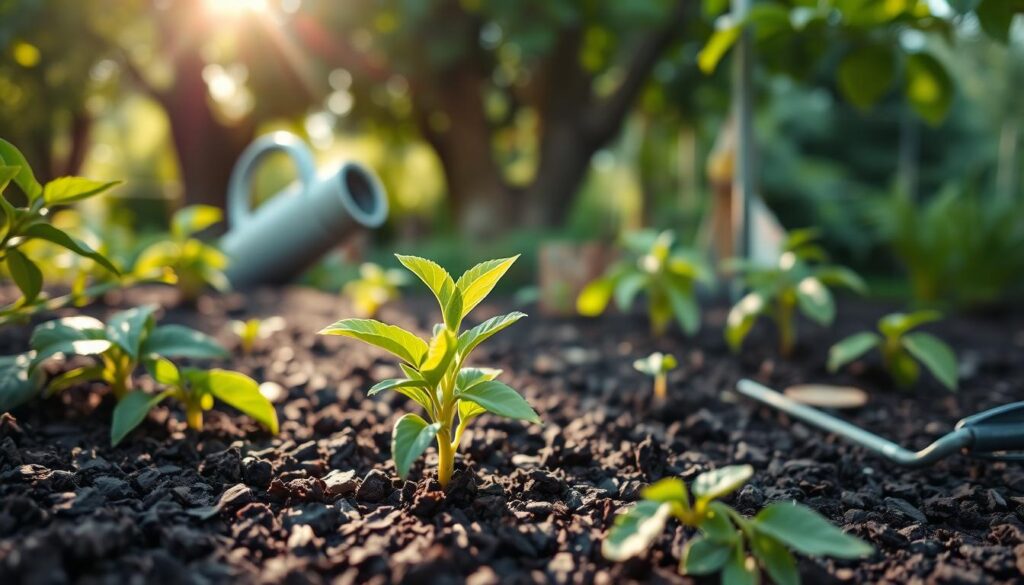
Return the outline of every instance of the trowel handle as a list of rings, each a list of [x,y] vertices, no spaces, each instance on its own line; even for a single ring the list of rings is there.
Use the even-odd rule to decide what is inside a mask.
[[[275,151],[283,152],[291,158],[296,166],[299,181],[303,186],[304,193],[316,178],[316,167],[313,154],[305,143],[297,136],[291,133],[281,131],[262,136],[247,147],[241,155],[232,172],[229,184],[227,200],[229,227],[239,226],[247,222],[253,213],[251,201],[251,181],[258,164],[268,154]]]

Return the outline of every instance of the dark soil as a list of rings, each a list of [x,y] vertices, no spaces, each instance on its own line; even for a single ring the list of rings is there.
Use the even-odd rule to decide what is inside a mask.
[[[464,439],[456,475],[446,495],[433,480],[434,450],[412,470],[412,482],[397,481],[389,450],[391,422],[415,406],[396,393],[368,400],[364,391],[376,380],[398,374],[393,360],[352,340],[316,337],[316,330],[346,314],[344,303],[333,296],[295,289],[203,300],[197,309],[169,309],[165,321],[192,324],[231,343],[227,320],[250,315],[284,315],[289,325],[252,356],[236,358],[228,365],[279,386],[280,437],[271,437],[238,412],[211,410],[202,433],[189,432],[177,407],[160,408],[116,450],[107,446],[112,402],[99,385],[33,403],[0,418],[0,583],[330,582],[347,583],[688,582],[675,571],[690,530],[673,524],[648,555],[620,565],[602,560],[599,545],[616,512],[636,498],[643,485],[672,474],[689,480],[704,470],[728,464],[751,463],[757,474],[729,502],[748,515],[772,500],[800,500],[877,547],[877,554],[864,562],[800,559],[804,583],[1021,583],[1024,569],[1024,466],[954,457],[926,470],[904,470],[741,398],[731,390],[739,377],[748,375],[779,388],[800,381],[854,383],[872,392],[870,404],[846,417],[909,446],[920,447],[949,430],[961,416],[1024,397],[1024,315],[993,315],[949,322],[937,330],[959,350],[964,366],[961,392],[952,395],[929,378],[911,393],[894,393],[871,359],[834,378],[824,371],[825,352],[838,337],[872,325],[885,307],[841,302],[839,323],[832,331],[805,325],[800,348],[792,361],[775,359],[768,327],[758,328],[743,358],[729,356],[720,335],[724,308],[709,309],[699,339],[651,339],[642,316],[609,316],[600,320],[546,319],[533,315],[477,351],[474,363],[505,368],[502,379],[523,392],[545,421],[543,426],[482,417]],[[633,360],[656,349],[676,354],[682,366],[670,375],[670,399],[665,405],[652,404],[650,382],[630,367]],[[438,315],[424,299],[385,308],[381,319],[424,332]],[[7,354],[23,349],[28,330],[15,327],[0,332],[0,350]],[[165,294],[151,290],[131,292],[121,306]],[[483,305],[473,320],[494,316],[503,307]]]

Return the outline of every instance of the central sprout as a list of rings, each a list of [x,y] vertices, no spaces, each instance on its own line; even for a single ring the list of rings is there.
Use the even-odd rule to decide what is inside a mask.
[[[401,328],[370,319],[345,319],[321,330],[320,334],[352,337],[390,352],[401,360],[400,366],[406,377],[383,380],[368,390],[369,397],[390,389],[409,397],[425,409],[426,419],[414,413],[405,414],[395,423],[392,439],[392,453],[399,476],[405,480],[413,463],[435,439],[438,450],[438,482],[446,487],[454,470],[454,456],[466,428],[471,421],[485,412],[536,423],[541,422],[536,413],[518,392],[496,379],[501,370],[464,366],[469,355],[482,342],[527,315],[518,311],[491,318],[473,328],[459,332],[463,318],[486,297],[519,256],[487,261],[468,269],[456,282],[448,272],[432,261],[411,256],[396,255],[399,261],[412,272],[432,291],[440,306],[443,322],[435,325],[430,340],[426,341]]]

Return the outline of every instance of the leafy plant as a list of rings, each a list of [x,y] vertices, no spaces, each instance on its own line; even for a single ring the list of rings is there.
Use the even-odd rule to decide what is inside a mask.
[[[689,490],[680,478],[666,478],[644,489],[641,501],[616,517],[614,524],[602,546],[602,553],[609,560],[622,561],[647,551],[661,534],[670,518],[677,518],[683,525],[698,529],[701,535],[688,540],[679,568],[680,572],[689,575],[706,575],[721,571],[721,582],[726,585],[759,583],[761,569],[776,583],[782,585],[798,584],[800,580],[795,560],[789,549],[808,556],[827,556],[849,559],[859,558],[872,554],[872,547],[858,538],[845,534],[811,509],[795,503],[772,503],[750,519],[718,500],[740,488],[753,475],[753,468],[747,465],[725,467],[701,474],[692,483]]]
[[[376,264],[367,262],[361,265],[359,269],[359,277],[345,284],[342,293],[351,300],[358,316],[369,318],[375,316],[380,308],[386,303],[400,297],[399,288],[408,282],[406,274],[396,269],[384,269]]]
[[[654,394],[657,399],[665,399],[667,396],[667,373],[678,366],[678,360],[672,355],[667,355],[660,352],[654,352],[646,358],[636,360],[633,365],[636,370],[654,378]]]
[[[244,321],[238,320],[231,321],[231,326],[234,333],[238,336],[240,348],[244,354],[248,354],[252,352],[258,342],[268,338],[275,333],[283,329],[285,323],[283,318],[277,316],[264,319],[252,318]]]
[[[835,315],[835,303],[829,287],[842,286],[859,293],[866,292],[866,286],[861,278],[849,268],[827,263],[827,254],[816,242],[819,233],[812,229],[794,230],[788,237],[777,265],[768,267],[758,266],[747,262],[734,260],[729,263],[729,268],[738,271],[741,280],[746,287],[752,289],[733,306],[728,315],[725,332],[726,340],[733,351],[738,351],[758,318],[764,316],[774,321],[778,330],[780,351],[785,357],[791,354],[797,339],[796,310],[821,325],[831,325]]]
[[[149,276],[163,272],[168,267],[177,275],[177,286],[183,298],[189,301],[196,300],[207,285],[220,292],[230,290],[230,284],[224,272],[229,260],[218,248],[199,239],[194,236],[222,220],[222,211],[218,208],[206,205],[191,205],[178,210],[172,217],[170,234],[147,247],[140,254],[134,266],[134,273]]]
[[[27,243],[44,241],[68,250],[74,254],[92,260],[114,275],[120,272],[108,259],[84,242],[51,224],[50,217],[55,208],[93,197],[115,186],[118,182],[100,182],[78,177],[61,177],[42,185],[38,183],[30,167],[21,152],[7,141],[0,139],[0,233],[0,262],[21,292],[21,297],[13,303],[0,309],[0,321],[28,312],[33,305],[43,302],[43,272],[34,260],[26,253]],[[11,202],[4,193],[12,180],[24,194],[24,206],[17,206]]]
[[[625,311],[630,308],[641,291],[645,293],[651,329],[655,335],[664,335],[673,316],[687,335],[694,335],[700,328],[700,311],[696,294],[697,284],[713,285],[713,273],[695,252],[687,250],[673,250],[674,232],[641,231],[625,237],[625,247],[628,258],[611,266],[604,276],[588,284],[581,292],[577,300],[577,310],[583,316],[597,316],[604,312],[613,296],[619,309]]]
[[[155,381],[167,388],[154,395],[138,390],[129,392],[119,401],[114,410],[111,428],[111,442],[114,447],[121,442],[128,433],[140,424],[151,410],[168,398],[179,401],[184,406],[188,428],[203,430],[203,412],[213,408],[215,399],[227,404],[250,416],[275,435],[279,429],[276,412],[271,402],[260,393],[258,383],[251,378],[238,372],[219,369],[205,370],[193,368],[179,368],[169,360],[159,357],[146,360],[146,366]]]
[[[386,390],[394,390],[411,399],[424,408],[428,419],[412,413],[403,416],[393,425],[392,454],[399,476],[405,479],[413,462],[436,440],[439,455],[438,480],[442,486],[447,486],[454,468],[454,458],[464,431],[472,420],[487,412],[510,418],[539,423],[539,417],[519,393],[496,379],[501,370],[464,366],[472,351],[484,341],[527,315],[517,312],[493,317],[470,329],[459,332],[464,317],[485,298],[518,257],[485,261],[469,269],[456,281],[442,268],[432,261],[411,256],[396,255],[400,262],[427,285],[438,301],[444,321],[436,325],[428,342],[401,328],[370,319],[345,319],[321,330],[320,334],[352,337],[390,352],[401,360],[400,366],[406,377],[380,381],[369,390],[370,397]]]
[[[883,317],[878,323],[879,334],[867,331],[851,335],[831,347],[828,360],[828,370],[833,373],[843,366],[860,357],[872,349],[878,349],[882,354],[884,366],[896,383],[904,387],[914,385],[920,376],[919,362],[950,390],[956,391],[958,383],[958,371],[956,354],[948,345],[933,335],[923,332],[910,332],[919,326],[941,319],[941,314],[934,311],[920,311],[909,314],[895,313]]]

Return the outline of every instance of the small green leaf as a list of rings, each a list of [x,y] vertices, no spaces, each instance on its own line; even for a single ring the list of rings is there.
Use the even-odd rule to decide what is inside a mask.
[[[699,523],[699,529],[707,539],[720,543],[732,545],[736,543],[740,540],[740,534],[730,520],[730,508],[721,502],[715,501],[711,501],[707,506],[704,519]]]
[[[416,414],[409,413],[401,417],[394,425],[392,440],[392,456],[395,462],[399,477],[405,480],[414,461],[421,456],[434,439],[440,427],[440,423],[429,424]]]
[[[464,304],[461,293],[449,273],[432,261],[419,257],[396,254],[397,259],[409,270],[419,278],[433,293],[438,301],[447,327],[453,331],[457,331],[463,313],[462,309]]]
[[[76,368],[64,372],[50,379],[46,384],[45,396],[51,396],[72,387],[85,383],[103,379],[103,366],[96,365]]]
[[[176,239],[183,240],[221,221],[224,216],[220,208],[208,205],[190,205],[179,210],[174,214],[171,224],[171,233]]]
[[[577,310],[580,315],[588,317],[596,317],[603,313],[611,299],[615,288],[615,280],[607,277],[602,277],[591,282],[584,287],[577,299]]]
[[[32,361],[33,368],[44,361],[58,354],[62,354],[66,356],[74,355],[81,356],[98,355],[106,352],[112,347],[112,343],[106,339],[86,339],[56,343],[47,346],[36,353]]]
[[[614,296],[617,308],[623,312],[628,312],[634,301],[636,296],[644,287],[648,282],[648,275],[643,273],[634,272],[623,275],[618,281],[614,287]]]
[[[388,390],[392,390],[400,388],[422,388],[426,386],[426,381],[395,378],[393,379],[387,379],[377,383],[367,391],[367,396],[371,397]]]
[[[30,346],[37,351],[42,351],[47,347],[58,343],[101,338],[105,335],[103,323],[92,317],[80,315],[79,316],[69,317],[49,321],[41,324],[34,329],[30,341]]]
[[[117,185],[119,181],[106,182],[96,181],[80,177],[60,177],[49,182],[44,186],[42,192],[44,200],[48,206],[63,205],[88,198],[101,193]]]
[[[458,401],[458,409],[460,421],[468,421],[487,412],[485,408],[476,403],[469,400],[462,399]]]
[[[861,110],[868,110],[880,99],[884,97],[891,85],[895,70],[892,49],[882,45],[867,45],[856,49],[844,57],[838,68],[838,85],[846,99]]]
[[[741,546],[736,546],[722,570],[721,583],[729,585],[757,585],[759,573],[757,565],[753,558],[746,555]]]
[[[165,357],[178,357],[198,359],[208,359],[229,357],[229,353],[221,344],[211,337],[201,332],[181,325],[170,324],[155,327],[141,344],[141,355],[149,355],[154,354]]]
[[[646,358],[635,360],[633,364],[634,369],[649,376],[654,376],[666,373],[674,369],[678,366],[678,361],[674,356],[663,354],[660,352],[654,352]]]
[[[839,370],[843,366],[858,358],[873,348],[877,347],[882,341],[881,337],[871,332],[862,332],[850,336],[837,343],[830,348],[827,365],[828,370],[833,373]]]
[[[11,276],[23,295],[22,304],[27,305],[32,303],[40,294],[43,282],[42,273],[36,264],[30,260],[16,248],[11,248],[6,251],[7,266]]]
[[[835,313],[834,300],[829,290],[821,281],[814,277],[804,277],[796,287],[796,296],[798,305],[804,314],[821,325],[830,325],[834,319]]]
[[[464,317],[484,299],[493,289],[497,283],[520,256],[516,256],[507,258],[491,260],[480,263],[465,272],[456,283],[456,287],[462,292],[462,313],[460,317]]]
[[[468,355],[481,343],[497,333],[510,326],[527,315],[521,312],[512,312],[507,314],[494,317],[485,321],[478,325],[462,333],[458,339],[458,352],[461,359],[465,360]]]
[[[106,328],[107,337],[110,341],[119,346],[131,357],[137,359],[143,338],[147,331],[152,328],[153,320],[152,314],[158,309],[155,305],[145,305],[117,313],[109,319]]]
[[[906,83],[905,92],[911,106],[918,115],[931,125],[937,126],[945,119],[952,103],[954,88],[951,78],[943,65],[931,55],[924,53],[909,54],[906,69]]]
[[[161,357],[157,357],[146,361],[146,367],[153,379],[161,384],[171,386],[180,386],[182,383],[181,375],[176,365],[166,358]]]
[[[956,355],[950,347],[938,338],[928,333],[916,332],[905,335],[902,339],[902,344],[916,359],[922,363],[929,372],[944,385],[951,390],[956,391],[958,384],[958,369]]]
[[[810,556],[829,556],[837,558],[850,559],[865,557],[873,552],[872,547],[860,539],[846,534],[832,525],[823,517],[807,507],[791,503],[773,503],[761,510],[755,517],[756,530],[773,538],[803,554]]]
[[[710,501],[726,495],[741,487],[753,474],[753,467],[749,465],[730,465],[703,473],[696,478],[691,487],[693,493],[699,500]]]
[[[4,192],[9,183],[19,174],[21,166],[8,166],[0,164],[0,195]],[[7,220],[11,219],[6,206],[4,206],[3,210]]]
[[[233,407],[252,418],[269,430],[273,434],[277,434],[279,430],[277,414],[272,403],[263,396],[256,381],[242,373],[220,369],[212,369],[207,372],[201,388],[207,391],[217,399]]]
[[[641,497],[645,500],[660,502],[681,502],[689,505],[689,497],[685,482],[678,478],[664,478],[642,490]]]
[[[734,545],[710,540],[705,538],[696,537],[688,541],[680,565],[681,572],[687,575],[708,575],[721,570],[730,557],[734,549]]]
[[[413,334],[396,326],[388,325],[372,319],[345,319],[321,330],[318,334],[327,335],[337,335],[355,338],[390,352],[414,367],[418,367],[428,351],[428,344]]]
[[[128,433],[141,424],[151,410],[171,394],[171,391],[165,391],[155,396],[151,396],[141,391],[132,391],[123,397],[117,404],[114,409],[111,427],[111,446],[117,446]]]
[[[19,171],[13,179],[15,183],[23,191],[30,201],[33,201],[39,197],[42,192],[42,188],[34,176],[31,168],[27,161],[20,151],[12,144],[6,140],[0,139],[0,162],[8,166],[15,166],[19,167]]]
[[[897,338],[903,335],[909,331],[927,323],[938,321],[942,318],[942,314],[937,311],[931,310],[923,310],[907,314],[903,313],[894,313],[887,315],[880,320],[878,324],[878,328],[886,337]]]
[[[744,340],[749,333],[757,319],[764,309],[766,304],[766,298],[760,293],[755,291],[749,293],[733,306],[728,315],[726,324],[725,335],[726,340],[733,352],[738,351],[742,345]]]
[[[42,385],[42,374],[37,370],[31,370],[31,353],[8,356],[0,356],[0,413],[9,411],[29,400],[37,394]]]
[[[119,271],[108,259],[84,242],[72,237],[54,226],[44,223],[37,223],[26,228],[23,235],[27,238],[34,239],[42,239],[56,244],[80,256],[91,259],[113,274],[120,275]]]
[[[446,328],[441,328],[433,337],[428,347],[428,351],[419,369],[421,374],[431,387],[436,385],[446,373],[457,352],[457,339],[454,333]]]
[[[457,398],[470,400],[485,408],[492,413],[510,418],[536,423],[541,423],[540,418],[524,398],[512,388],[496,380],[491,380],[476,384],[458,393]]]
[[[502,370],[489,368],[480,368],[469,367],[461,369],[457,375],[455,387],[459,393],[481,382],[494,380],[501,374]]]
[[[864,280],[855,272],[848,268],[841,266],[825,266],[815,269],[815,276],[824,284],[831,287],[844,287],[858,294],[865,295],[868,291],[868,287]]]
[[[779,541],[765,534],[755,531],[750,540],[751,548],[754,556],[760,560],[763,566],[776,585],[800,585],[800,577],[794,557]]]
[[[696,334],[700,327],[700,311],[696,297],[693,293],[692,289],[685,290],[681,288],[670,284],[665,288],[672,311],[678,322],[682,330],[689,336]]]
[[[718,64],[728,51],[736,42],[740,35],[741,29],[737,24],[723,28],[718,28],[712,35],[706,44],[699,52],[697,58],[699,67],[703,73],[710,74],[714,72]]]
[[[616,517],[612,528],[602,544],[602,553],[605,558],[612,561],[624,561],[648,550],[664,529],[671,512],[671,504],[651,501],[641,501],[624,512],[620,512]]]

